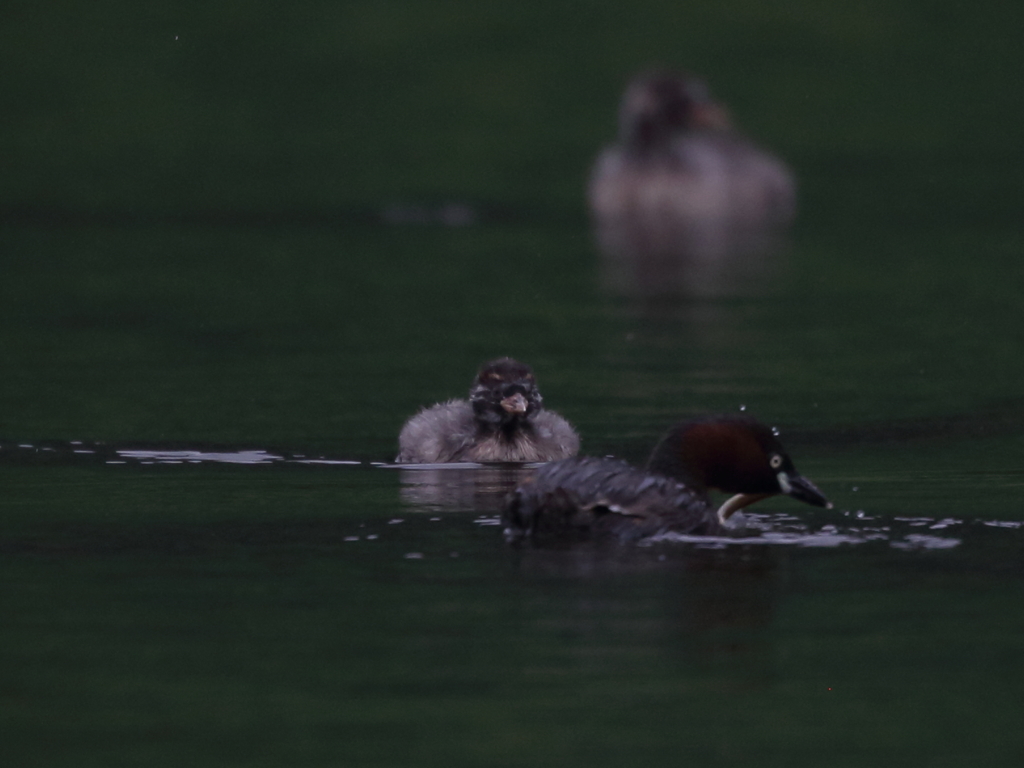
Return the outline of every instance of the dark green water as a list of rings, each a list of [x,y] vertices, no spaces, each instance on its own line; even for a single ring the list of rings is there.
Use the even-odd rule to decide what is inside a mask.
[[[738,2],[695,4],[394,3],[204,4],[13,4],[0,24],[0,374],[0,723],[7,765],[669,765],[1020,765],[1024,574],[1021,453],[1024,448],[1024,234],[1020,228],[1021,9],[1012,4],[864,3],[845,9]],[[726,546],[667,540],[648,547],[564,552],[510,551],[493,519],[507,476],[495,470],[418,473],[373,466],[392,458],[400,424],[420,406],[463,393],[480,362],[506,353],[533,364],[547,402],[579,427],[585,452],[640,460],[666,426],[684,416],[746,408],[778,427],[799,468],[837,503],[821,512],[785,500],[762,502],[752,520],[775,541]],[[759,295],[654,301],[606,292],[584,209],[582,188],[593,155],[612,136],[617,95],[629,74],[656,61],[702,72],[743,128],[786,158],[801,180],[801,215],[774,281]],[[445,223],[444,211],[470,213],[468,224]]]

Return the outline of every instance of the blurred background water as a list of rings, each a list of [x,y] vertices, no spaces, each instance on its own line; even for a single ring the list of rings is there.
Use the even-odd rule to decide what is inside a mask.
[[[688,758],[720,764],[1019,764],[1022,612],[1021,450],[1024,445],[1021,170],[1022,7],[1013,3],[863,2],[841,8],[798,2],[483,4],[407,2],[9,4],[0,14],[0,353],[0,719],[10,765],[609,765],[632,759],[660,766]],[[667,425],[685,416],[746,408],[779,429],[799,468],[837,503],[826,512],[775,499],[752,510],[775,541],[730,546],[666,540],[645,548],[509,551],[494,518],[514,470],[400,471],[375,465],[392,459],[401,422],[421,406],[465,393],[479,363],[508,353],[534,366],[547,403],[580,429],[584,452],[641,460]],[[786,250],[761,292],[690,297],[622,296],[607,287],[587,217],[583,189],[596,152],[614,137],[618,96],[633,73],[659,63],[700,73],[743,131],[784,158],[799,179],[799,214]]]

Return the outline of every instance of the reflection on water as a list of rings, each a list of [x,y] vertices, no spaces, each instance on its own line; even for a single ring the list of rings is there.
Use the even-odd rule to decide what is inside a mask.
[[[784,271],[784,241],[774,229],[739,225],[727,220],[681,220],[663,222],[656,228],[645,222],[627,221],[599,223],[595,226],[595,234],[601,254],[602,284],[612,294],[635,297],[695,296],[703,297],[758,296],[773,291]]]
[[[778,604],[781,568],[785,558],[784,550],[773,548],[733,548],[725,551],[662,546],[657,554],[633,546],[613,549],[523,550],[516,552],[516,573],[525,578],[540,578],[550,585],[571,581],[624,584],[640,578],[648,587],[641,593],[632,593],[633,605],[623,601],[617,590],[611,589],[608,595],[587,591],[582,601],[564,600],[560,622],[583,633],[596,622],[614,620],[628,622],[630,635],[640,623],[650,629],[656,625],[666,640],[666,650],[681,656],[696,649],[704,656],[734,656],[759,650],[766,639],[762,635],[744,633],[770,626]],[[723,647],[722,631],[731,634]],[[595,646],[608,640],[594,639]]]
[[[498,515],[503,507],[507,494],[527,476],[535,465],[529,464],[501,464],[487,465],[466,463],[462,464],[419,465],[403,465],[399,471],[402,486],[400,492],[401,499],[405,504],[423,511],[476,511],[483,514]],[[488,524],[499,524],[496,517],[479,519],[492,522]]]

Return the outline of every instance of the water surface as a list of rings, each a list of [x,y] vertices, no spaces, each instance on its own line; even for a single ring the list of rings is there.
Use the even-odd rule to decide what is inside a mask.
[[[799,1],[770,7],[738,0],[724,4],[482,7],[412,2],[252,8],[62,4],[16,9],[0,34],[3,176],[0,198],[0,726],[11,765],[678,765],[1020,765],[1021,655],[1024,324],[1018,127],[1021,117],[1018,5],[898,2],[827,11]],[[837,504],[832,511],[771,499],[748,511],[748,531],[725,540],[680,539],[556,550],[506,547],[497,512],[520,471],[505,467],[391,468],[400,424],[420,407],[465,393],[479,363],[508,353],[533,365],[546,402],[580,429],[584,452],[642,461],[666,426],[688,415],[746,410],[778,428],[798,467]],[[660,61],[701,72],[744,129],[789,161],[801,184],[799,221],[754,290],[658,295],[609,287],[584,212],[583,187],[592,157],[613,136],[617,94],[632,72]]]

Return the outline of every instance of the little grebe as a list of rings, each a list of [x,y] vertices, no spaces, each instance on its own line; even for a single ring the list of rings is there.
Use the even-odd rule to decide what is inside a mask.
[[[722,416],[684,422],[673,427],[655,447],[644,471],[616,459],[583,457],[554,462],[538,469],[509,496],[503,518],[507,540],[594,537],[608,534],[629,539],[642,538],[665,532],[712,534],[722,532],[724,521],[736,511],[770,495],[785,494],[815,506],[832,506],[814,484],[798,474],[773,431],[750,417]],[[707,494],[711,488],[733,495],[716,511]]]
[[[579,451],[579,438],[570,424],[558,414],[542,408],[542,400],[531,367],[510,358],[501,358],[485,365],[474,380],[468,400],[455,399],[426,408],[406,422],[399,435],[398,463],[495,462],[544,462],[572,457]]]
[[[704,84],[693,77],[659,70],[632,80],[621,101],[618,141],[602,150],[591,171],[587,192],[596,240],[602,255],[606,283],[613,292],[649,294],[744,294],[756,289],[762,272],[771,273],[772,259],[780,249],[782,233],[795,214],[796,184],[784,162],[753,144],[731,126],[726,110],[712,100]]]

